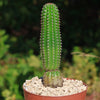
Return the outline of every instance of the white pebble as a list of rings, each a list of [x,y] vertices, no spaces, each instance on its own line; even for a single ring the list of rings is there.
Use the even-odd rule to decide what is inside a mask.
[[[73,80],[68,79],[68,80],[65,78],[63,78],[63,82],[64,80],[63,85],[62,87],[53,88],[49,87],[45,87],[42,83],[42,80],[40,79],[36,76],[37,77],[34,77],[30,80],[26,80],[26,81],[23,85],[25,90],[31,93],[38,94],[36,95],[49,96],[63,96],[70,95],[74,94],[79,93],[86,90],[86,87],[81,80],[75,80],[71,79]]]

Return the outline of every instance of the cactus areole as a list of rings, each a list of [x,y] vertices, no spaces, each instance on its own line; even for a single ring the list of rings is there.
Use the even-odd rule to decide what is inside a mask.
[[[41,26],[40,43],[40,51],[42,62],[45,72],[43,76],[43,82],[44,86],[47,86],[55,88],[56,87],[61,87],[63,85],[63,81],[62,76],[59,70],[61,57],[61,47],[62,49],[61,41],[60,30],[60,26],[59,13],[58,9],[56,5],[52,3],[48,3],[44,5],[42,9],[41,16]]]

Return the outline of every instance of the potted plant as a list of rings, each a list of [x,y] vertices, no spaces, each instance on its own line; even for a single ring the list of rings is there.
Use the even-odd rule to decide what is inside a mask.
[[[85,100],[86,93],[87,87],[82,81],[71,79],[63,78],[63,77],[59,70],[61,57],[61,52],[62,46],[60,32],[60,28],[59,13],[58,9],[56,5],[52,3],[48,3],[44,5],[41,13],[41,27],[40,44],[40,51],[42,62],[45,72],[43,76],[43,79],[39,79],[38,77],[32,78],[31,80],[27,80],[23,85],[24,94],[25,100]]]

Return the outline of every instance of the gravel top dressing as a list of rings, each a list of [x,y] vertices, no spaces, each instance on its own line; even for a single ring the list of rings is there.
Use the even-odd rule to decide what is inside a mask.
[[[47,87],[43,86],[42,81],[42,79],[40,79],[36,76],[37,77],[34,77],[30,80],[26,80],[26,81],[23,86],[25,90],[29,92],[37,95],[46,96],[65,96],[79,93],[85,91],[87,87],[84,85],[82,81],[78,80],[69,80],[71,79],[66,80],[66,78],[62,79],[64,80],[63,85],[63,87],[59,87],[55,88]]]

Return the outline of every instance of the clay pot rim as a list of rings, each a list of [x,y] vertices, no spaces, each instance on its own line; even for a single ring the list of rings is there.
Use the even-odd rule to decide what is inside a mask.
[[[83,91],[75,94],[62,96],[45,96],[39,95],[32,93],[31,93],[24,89],[24,83],[23,86],[23,90],[28,93],[28,94],[37,96],[41,97],[45,97],[56,98],[63,97],[67,97],[71,96],[80,95],[82,93],[87,91],[88,87],[84,82],[82,83],[86,86],[86,90]],[[76,79],[66,78],[65,79],[70,80],[74,80]]]

